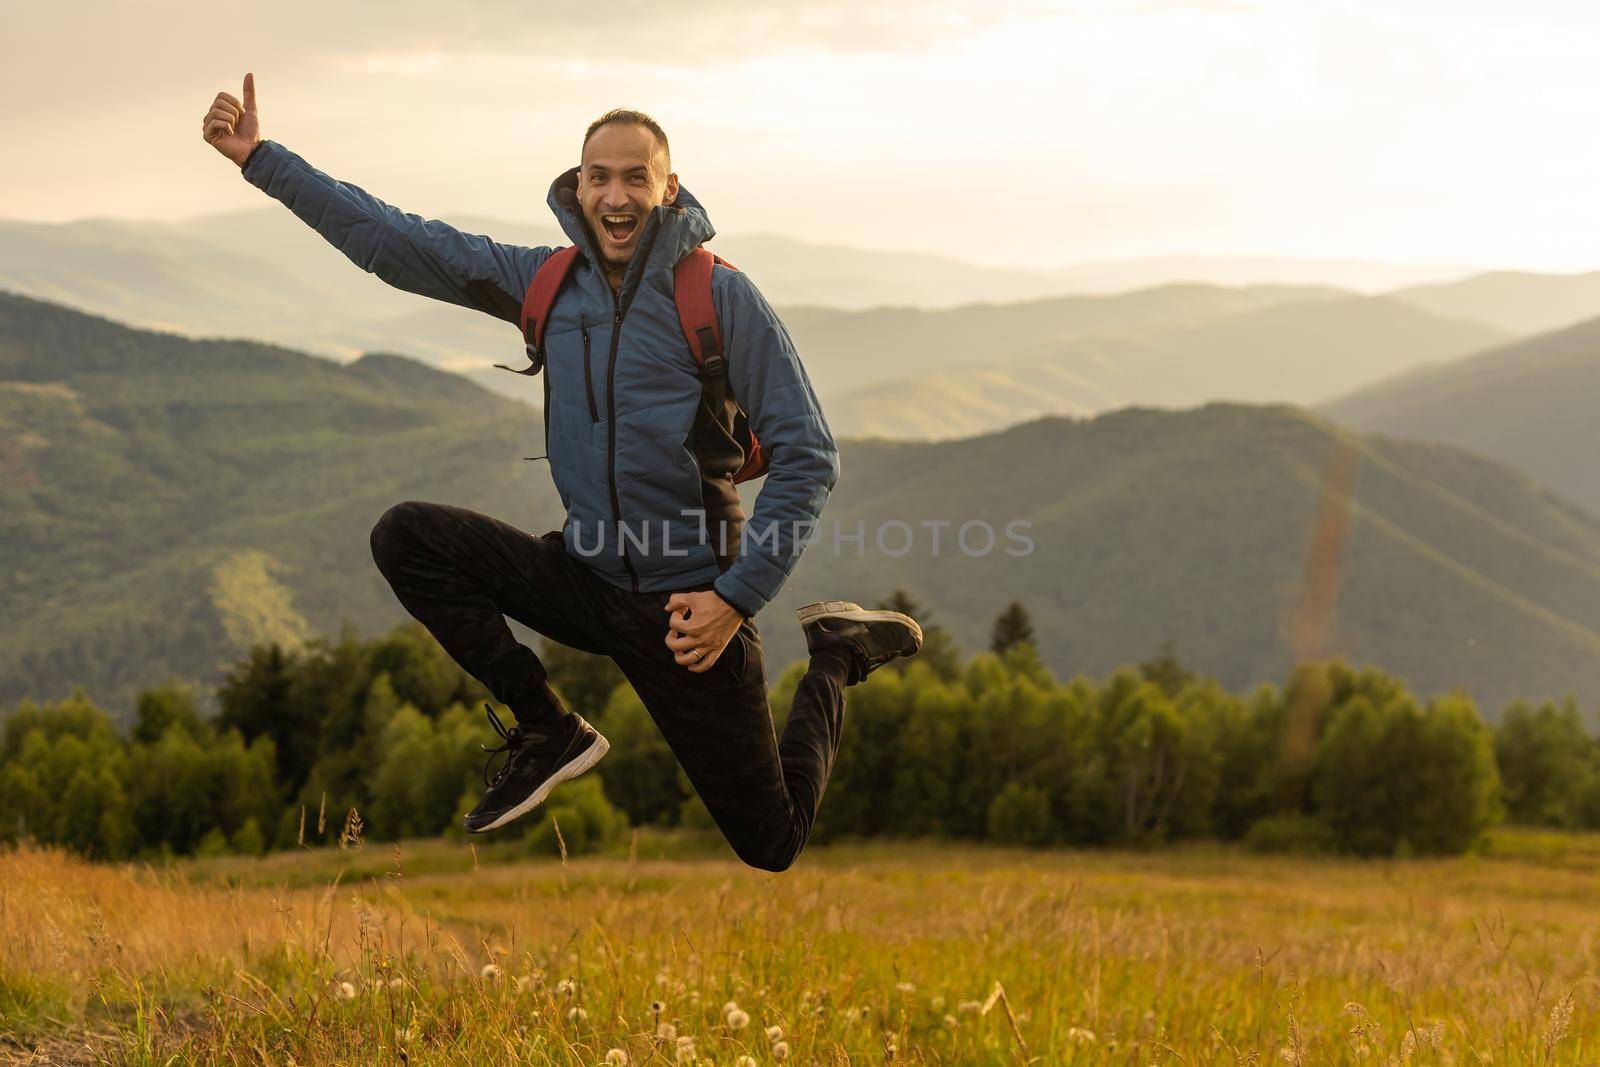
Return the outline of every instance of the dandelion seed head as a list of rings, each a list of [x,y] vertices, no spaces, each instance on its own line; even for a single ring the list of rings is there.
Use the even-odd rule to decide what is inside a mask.
[[[900,992],[906,994],[914,994],[916,990],[915,984],[908,982],[901,982],[896,984],[896,989]]]
[[[773,1025],[765,1028],[765,1036],[769,1042],[775,1042],[781,1040],[783,1036],[783,1031],[781,1026]]]
[[[515,986],[518,993],[524,993],[533,988],[536,984],[535,980],[530,976],[521,976],[516,979]]]
[[[665,1040],[676,1040],[677,1036],[676,1026],[670,1022],[663,1022],[658,1024],[656,1031],[657,1036]]]
[[[664,1010],[665,1006],[663,1002],[659,1000],[651,1001],[650,1009],[652,1013],[658,1015]]]
[[[757,1067],[757,1062],[752,1056],[746,1055],[741,1055],[735,1061],[735,1067]]]
[[[488,963],[483,966],[480,972],[480,978],[484,981],[498,981],[502,976],[502,971],[500,967],[493,963]]]
[[[943,1017],[943,1022],[945,1026],[952,1029],[958,1027],[958,1020],[953,1014],[945,1014]]]
[[[341,981],[335,988],[335,995],[337,999],[344,1000],[353,1000],[357,995],[357,991],[354,985],[348,981]]]
[[[577,985],[576,981],[570,978],[564,978],[558,983],[557,992],[560,995],[569,997],[575,995],[577,989]]]
[[[580,1023],[587,1020],[587,1011],[581,1007],[574,1007],[568,1010],[567,1017],[569,1021]]]
[[[738,1004],[734,1000],[729,1000],[722,1006],[722,1011],[725,1016],[739,1010]]]
[[[728,1027],[733,1030],[740,1030],[746,1027],[750,1021],[749,1015],[745,1012],[736,1008],[725,1016]]]
[[[930,1009],[935,1012],[942,1012],[946,1005],[946,1001],[944,997],[940,995],[935,995],[930,1000]]]
[[[783,1041],[778,1041],[772,1045],[771,1053],[774,1059],[780,1061],[787,1060],[789,1055],[789,1047],[787,1043]]]
[[[623,1050],[619,1048],[613,1048],[608,1050],[605,1056],[605,1063],[610,1067],[626,1067],[629,1061],[627,1053]]]
[[[403,977],[395,976],[388,980],[388,987],[392,990],[399,990],[404,988],[405,983]]]

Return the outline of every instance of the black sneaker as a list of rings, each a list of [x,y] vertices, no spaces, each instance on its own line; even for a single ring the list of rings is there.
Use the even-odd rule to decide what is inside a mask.
[[[884,610],[869,611],[852,602],[827,601],[810,604],[798,609],[796,614],[804,629],[809,653],[815,653],[825,647],[845,647],[852,653],[848,685],[857,684],[878,667],[895,658],[915,655],[922,645],[923,635],[918,622],[903,613]]]
[[[541,804],[556,785],[577,777],[592,768],[609,750],[609,742],[577,714],[565,715],[546,732],[534,731],[516,722],[508,730],[487,703],[485,708],[492,726],[505,742],[494,749],[483,746],[490,755],[484,767],[485,797],[463,818],[467,832],[481,833],[503,826]],[[506,753],[505,762],[491,775],[489,769],[499,753]]]

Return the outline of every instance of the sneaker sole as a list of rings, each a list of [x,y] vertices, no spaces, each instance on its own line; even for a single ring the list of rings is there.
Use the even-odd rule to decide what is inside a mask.
[[[923,633],[919,624],[912,618],[902,613],[884,610],[867,610],[852,602],[836,601],[825,601],[804,606],[796,610],[797,620],[803,625],[824,617],[829,617],[866,623],[877,621],[897,621],[908,625],[914,633],[919,649],[923,639]]]
[[[498,828],[522,816],[543,802],[557,785],[576,778],[593,768],[609,750],[609,741],[597,732],[595,742],[583,755],[560,768],[528,798],[504,812],[493,821],[480,827],[466,829],[470,833],[484,833]]]

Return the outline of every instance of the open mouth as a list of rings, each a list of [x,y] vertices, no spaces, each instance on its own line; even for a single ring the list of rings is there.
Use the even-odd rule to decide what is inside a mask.
[[[631,215],[606,214],[601,216],[601,221],[607,237],[614,243],[623,244],[630,240],[638,229],[638,218]]]

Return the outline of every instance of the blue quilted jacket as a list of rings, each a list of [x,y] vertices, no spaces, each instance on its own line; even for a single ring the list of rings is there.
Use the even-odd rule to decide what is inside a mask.
[[[551,474],[567,514],[563,529],[567,550],[615,585],[641,592],[712,587],[743,615],[753,616],[773,598],[792,570],[839,474],[839,454],[807,376],[783,324],[746,274],[718,265],[713,272],[713,295],[728,365],[728,401],[717,411],[680,326],[671,288],[676,262],[715,233],[703,207],[680,183],[676,204],[652,210],[618,293],[607,282],[575,199],[577,167],[555,179],[546,201],[580,254],[551,311],[545,337],[544,401],[546,442]],[[489,313],[515,325],[534,272],[556,248],[510,246],[405,213],[314,168],[281,144],[262,141],[244,165],[244,178],[284,204],[359,266],[397,288]],[[747,522],[731,479],[745,457],[732,435],[734,404],[743,409],[771,464]]]

